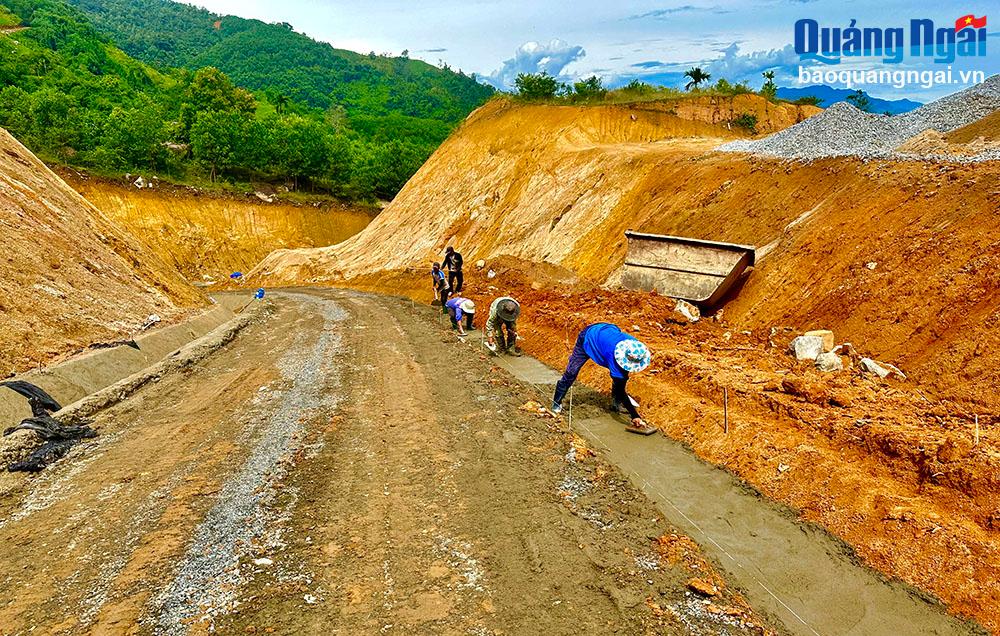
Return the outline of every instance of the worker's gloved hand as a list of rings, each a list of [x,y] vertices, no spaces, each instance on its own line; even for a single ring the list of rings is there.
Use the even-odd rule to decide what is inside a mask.
[[[486,344],[487,350],[488,348],[491,352],[496,353],[497,351],[497,347],[495,343],[493,340],[489,340]]]
[[[645,428],[648,426],[645,422],[641,417],[632,418],[632,425],[639,428]]]

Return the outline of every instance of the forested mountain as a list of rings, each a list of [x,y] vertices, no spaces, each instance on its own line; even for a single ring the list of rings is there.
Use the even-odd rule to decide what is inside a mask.
[[[221,16],[196,7],[167,0],[68,0],[90,17],[95,26],[133,57],[157,66],[193,68],[215,66],[230,76],[237,85],[254,90],[276,89],[296,101],[320,108],[340,105],[351,115],[377,116],[391,113],[457,123],[494,92],[469,76],[404,57],[387,57],[342,50],[295,32],[290,24],[272,24],[230,16]]]
[[[107,172],[154,172],[181,181],[222,178],[242,182],[261,179],[319,188],[347,198],[392,197],[466,113],[479,103],[465,94],[489,95],[472,85],[474,80],[412,60],[348,55],[369,61],[345,75],[349,80],[334,87],[324,99],[315,84],[298,93],[263,83],[269,72],[258,71],[259,85],[248,81],[243,89],[217,68],[192,62],[190,68],[173,68],[161,59],[155,67],[130,57],[93,25],[89,16],[62,0],[0,0],[0,22],[27,27],[22,30],[0,29],[0,123],[45,159]],[[296,34],[286,27],[241,20],[250,27],[215,42],[209,49],[217,54],[265,33],[259,51],[271,51],[273,57],[248,55],[243,71],[280,57],[297,46],[334,50]],[[189,40],[155,39],[160,50],[190,51]],[[398,86],[394,79],[413,66],[417,70]],[[452,81],[466,93],[448,92]],[[423,75],[440,81],[421,85]],[[381,66],[394,73],[376,73]]]

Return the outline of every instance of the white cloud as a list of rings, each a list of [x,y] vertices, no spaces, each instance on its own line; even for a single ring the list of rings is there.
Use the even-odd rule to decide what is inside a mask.
[[[582,58],[587,54],[582,46],[572,45],[562,40],[554,39],[547,44],[540,44],[536,42],[527,42],[516,49],[514,57],[504,61],[501,67],[492,73],[485,79],[498,88],[511,88],[518,74],[523,73],[530,74],[544,72],[556,77],[560,76],[568,65]]]
[[[735,42],[720,50],[722,57],[711,60],[705,62],[706,69],[713,75],[713,79],[725,78],[731,81],[754,80],[759,79],[761,72],[771,69],[783,69],[800,64],[799,58],[791,44],[781,48],[768,50],[756,51],[746,54],[739,54],[739,43]]]

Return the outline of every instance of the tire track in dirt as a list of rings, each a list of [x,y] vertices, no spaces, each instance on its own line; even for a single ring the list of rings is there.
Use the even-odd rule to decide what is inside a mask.
[[[425,309],[397,299],[330,290],[272,294],[270,319],[248,327],[231,345],[187,370],[164,377],[96,417],[99,435],[0,502],[0,632],[7,634],[360,633],[521,634],[629,633],[772,634],[689,541],[662,520],[654,505],[612,467],[597,459],[581,440],[559,430],[554,421],[519,409],[531,390],[494,368],[472,345],[460,342]],[[705,598],[687,589],[691,577],[705,578],[719,593]]]
[[[125,633],[134,628],[170,576],[198,524],[219,495],[227,478],[239,469],[253,442],[254,433],[289,383],[277,367],[281,357],[312,346],[321,332],[320,316],[290,303],[279,307],[270,321],[251,326],[235,343],[186,372],[169,376],[96,417],[95,426],[101,435],[92,442],[80,445],[66,458],[32,481],[26,490],[0,500],[0,623],[3,633]]]
[[[328,414],[338,403],[335,368],[328,363],[341,346],[338,324],[346,315],[333,301],[321,301],[309,296],[299,295],[294,298],[300,308],[320,314],[322,321],[318,338],[307,332],[296,332],[294,341],[277,363],[281,383],[288,388],[270,392],[270,404],[249,418],[251,426],[242,432],[243,436],[253,438],[252,450],[240,469],[226,480],[214,505],[197,528],[186,553],[177,566],[172,581],[156,601],[160,608],[156,624],[158,634],[184,634],[193,619],[211,622],[214,616],[234,610],[244,575],[239,566],[242,558],[263,541],[271,521],[266,514],[266,504],[276,493],[275,487],[284,477],[290,456],[308,422]]]
[[[550,428],[554,422],[519,410],[529,392],[439,325],[427,310],[402,300],[347,292],[314,290],[316,294],[340,299],[348,312],[342,410],[322,431],[322,451],[299,464],[286,486],[298,492],[289,521],[287,547],[265,555],[271,563],[258,568],[240,612],[217,624],[220,631],[236,633],[437,634],[606,633],[761,633],[740,600],[727,591],[713,601],[697,598],[684,587],[692,573],[713,576],[707,560],[670,563],[657,554],[658,538],[673,535],[654,507],[611,467],[597,462],[589,451],[571,452],[573,438]]]

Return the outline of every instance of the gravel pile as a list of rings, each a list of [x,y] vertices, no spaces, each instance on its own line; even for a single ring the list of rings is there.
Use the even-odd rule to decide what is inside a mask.
[[[990,150],[974,156],[920,155],[898,153],[895,149],[907,140],[928,129],[946,133],[979,120],[1000,108],[1000,75],[994,75],[977,85],[927,104],[911,112],[894,116],[866,113],[845,102],[836,103],[825,111],[793,126],[760,140],[740,140],[720,146],[718,150],[726,152],[746,152],[761,155],[792,159],[808,160],[826,157],[855,156],[864,159],[881,158],[926,159],[974,162],[1000,159],[1000,151]]]

